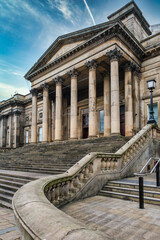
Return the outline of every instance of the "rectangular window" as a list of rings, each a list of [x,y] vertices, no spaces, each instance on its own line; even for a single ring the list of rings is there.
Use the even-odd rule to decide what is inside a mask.
[[[157,123],[158,126],[158,103],[153,103],[153,104],[154,118]],[[148,117],[147,115],[148,119],[149,121],[149,119],[150,105],[150,103],[147,107],[147,113]]]
[[[27,129],[26,134],[26,143],[29,143],[29,131]]]
[[[39,130],[39,142],[43,141],[42,140],[42,127],[40,127]]]
[[[99,117],[100,119],[100,132],[104,132],[104,110],[102,110],[98,113],[100,113]]]

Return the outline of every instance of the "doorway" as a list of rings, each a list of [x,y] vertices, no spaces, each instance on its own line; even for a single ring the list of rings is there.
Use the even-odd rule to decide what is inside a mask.
[[[120,134],[123,136],[125,136],[125,105],[121,105],[123,106],[120,106]]]
[[[82,115],[82,132],[83,134],[82,135],[83,139],[88,138],[88,122],[89,118],[88,113],[86,113]]]

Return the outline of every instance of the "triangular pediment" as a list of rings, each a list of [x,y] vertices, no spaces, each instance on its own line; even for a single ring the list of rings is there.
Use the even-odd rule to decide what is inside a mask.
[[[81,40],[83,41],[73,42],[74,43],[65,44],[61,47],[60,48],[51,58],[48,62],[47,60],[47,64],[51,62],[62,55],[74,48],[76,47],[85,41],[86,40]]]
[[[71,33],[58,37],[53,43],[40,58],[34,65],[27,73],[25,76],[26,79],[28,79],[30,75],[46,65],[50,63],[56,59],[57,58],[81,44],[94,36],[105,29],[109,28],[113,23],[110,21],[111,22],[107,22],[100,24],[87,28]]]

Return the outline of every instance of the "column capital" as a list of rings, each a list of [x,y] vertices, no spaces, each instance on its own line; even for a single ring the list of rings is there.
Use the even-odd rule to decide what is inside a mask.
[[[116,48],[112,50],[111,50],[105,54],[108,56],[109,56],[110,60],[113,61],[111,60],[115,60],[119,61],[119,60],[122,55],[121,51]]]
[[[134,75],[138,75],[142,72],[141,71],[140,67],[134,64],[133,73]]]
[[[65,81],[59,76],[58,76],[52,80],[57,84],[61,84]]]
[[[134,62],[128,61],[127,61],[124,66],[125,71],[130,71],[134,70],[135,66],[133,63]]]
[[[49,89],[49,85],[46,83],[44,83],[40,85],[43,90],[48,90]]]
[[[86,66],[89,70],[94,69],[98,68],[97,67],[97,64],[95,60],[93,59],[90,61],[89,61],[85,64]]]
[[[5,115],[1,115],[0,118],[0,120],[3,120],[5,117]]]
[[[75,69],[73,69],[69,71],[68,73],[69,77],[70,75],[72,79],[72,77],[77,77],[78,75],[78,71]]]
[[[13,112],[11,110],[8,114],[8,116],[12,116],[13,114]]]
[[[30,92],[32,95],[33,96],[37,96],[38,92],[36,88],[34,88],[30,90]]]
[[[17,116],[21,114],[21,111],[17,110],[12,113],[15,114]]]

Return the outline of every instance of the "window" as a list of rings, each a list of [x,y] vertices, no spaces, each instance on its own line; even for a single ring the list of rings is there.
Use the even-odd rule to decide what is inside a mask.
[[[38,136],[39,134],[39,139],[38,139],[40,143],[42,140],[42,127],[40,127],[39,129]]]
[[[26,143],[29,143],[29,132],[30,131],[26,130]]]
[[[157,123],[158,126],[158,103],[153,103],[153,104],[154,118]],[[148,120],[149,120],[150,104],[149,106],[148,104],[147,108]]]
[[[102,110],[98,113],[100,113],[99,117],[100,119],[100,132],[104,132],[104,110]]]

